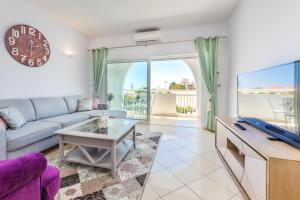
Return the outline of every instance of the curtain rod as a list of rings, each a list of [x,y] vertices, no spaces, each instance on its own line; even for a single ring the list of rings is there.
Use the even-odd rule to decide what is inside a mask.
[[[154,45],[167,44],[179,43],[186,42],[194,41],[194,39],[188,39],[186,40],[179,40],[175,41],[161,42],[154,43],[142,44],[129,45],[121,46],[109,47],[106,49],[116,49],[125,48],[134,47],[145,46],[145,47]],[[221,36],[218,38],[222,39],[228,37],[226,36]],[[87,51],[92,51],[92,49],[91,49]]]

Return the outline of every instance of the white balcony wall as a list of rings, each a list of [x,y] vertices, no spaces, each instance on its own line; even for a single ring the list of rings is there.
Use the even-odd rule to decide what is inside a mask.
[[[177,116],[176,107],[176,94],[168,94],[158,93],[154,95],[153,95],[151,104],[151,114],[154,115],[160,115],[173,116]]]

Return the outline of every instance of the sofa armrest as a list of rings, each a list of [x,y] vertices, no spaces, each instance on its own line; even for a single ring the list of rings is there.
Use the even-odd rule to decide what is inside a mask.
[[[47,161],[45,157],[40,153],[32,153],[17,158],[13,160],[6,160],[0,162],[0,199],[1,199],[12,192],[25,185],[33,180],[40,178],[47,166]]]
[[[7,158],[6,143],[6,129],[4,127],[0,126],[0,160],[3,160]]]

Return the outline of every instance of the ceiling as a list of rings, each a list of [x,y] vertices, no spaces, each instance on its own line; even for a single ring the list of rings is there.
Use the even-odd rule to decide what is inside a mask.
[[[142,29],[156,27],[164,29],[174,28],[220,22],[224,21],[232,12],[239,0],[41,0],[26,0],[66,25],[90,37],[100,37],[114,35],[131,34],[137,30]]]

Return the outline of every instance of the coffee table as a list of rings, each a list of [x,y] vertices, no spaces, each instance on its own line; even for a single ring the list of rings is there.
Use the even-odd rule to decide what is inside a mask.
[[[112,118],[108,119],[108,129],[99,129],[99,118],[94,118],[57,131],[59,138],[59,158],[60,162],[65,161],[104,168],[111,169],[113,178],[116,178],[116,167],[132,147],[136,148],[135,144],[136,136],[135,130],[136,120]],[[64,144],[69,144],[73,145],[69,151],[65,152],[64,148]]]

